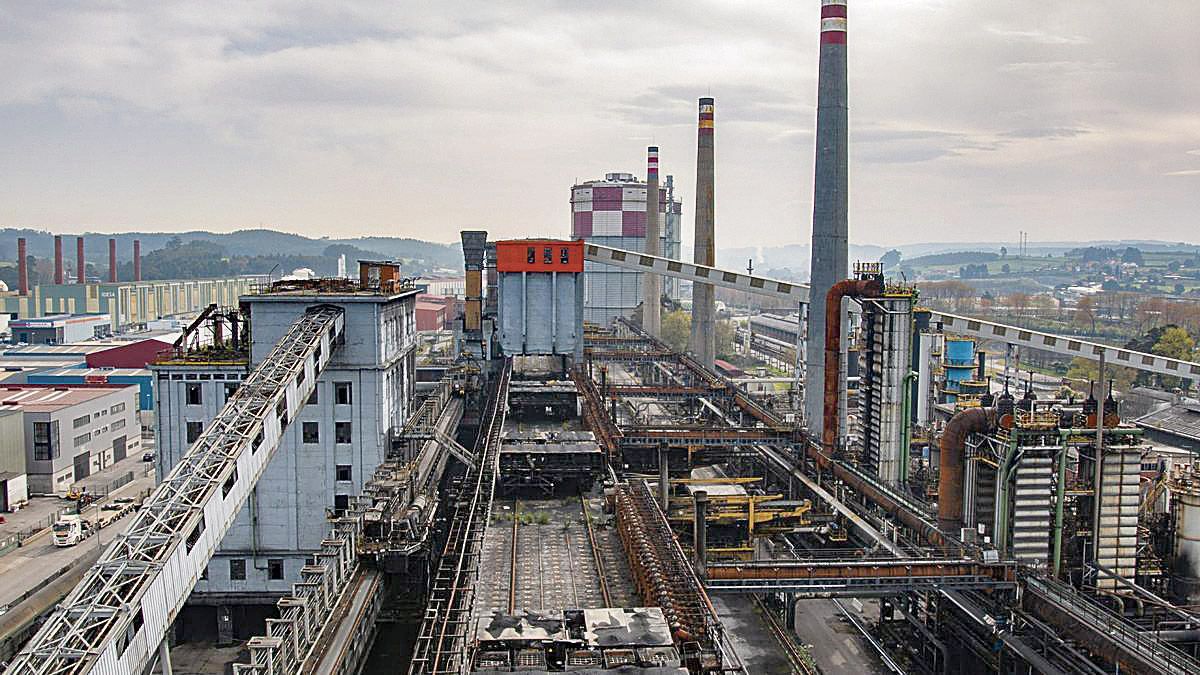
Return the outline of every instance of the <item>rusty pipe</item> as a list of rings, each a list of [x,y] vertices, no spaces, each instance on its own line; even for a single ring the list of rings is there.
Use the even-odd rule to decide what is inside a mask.
[[[958,412],[947,424],[940,439],[939,452],[938,508],[938,528],[954,535],[962,526],[964,457],[966,439],[972,433],[985,433],[995,428],[997,421],[997,412],[995,408],[971,408]]]
[[[859,280],[849,279],[837,282],[829,290],[826,296],[825,315],[825,344],[824,397],[822,439],[822,447],[831,457],[835,451],[839,430],[840,356],[841,352],[842,318],[841,304],[844,297],[858,298],[882,294],[883,288],[882,281],[876,278]]]

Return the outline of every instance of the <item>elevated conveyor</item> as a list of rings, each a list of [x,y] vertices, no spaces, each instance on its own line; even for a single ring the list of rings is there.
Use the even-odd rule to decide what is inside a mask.
[[[330,305],[316,305],[295,321],[267,357],[254,369],[172,471],[144,503],[126,532],[112,543],[4,672],[12,675],[139,674],[147,671],[168,629],[278,447],[283,430],[303,406],[344,333],[343,309]]]
[[[1119,365],[1141,371],[1187,378],[1200,383],[1200,363],[1179,360],[1098,343],[940,311],[931,311],[931,322],[954,334],[996,341],[1060,355],[1097,361],[1103,356],[1107,365]],[[704,266],[591,243],[585,243],[585,260],[646,273],[652,273],[790,301],[797,304],[809,302],[810,287],[806,284],[799,284]]]

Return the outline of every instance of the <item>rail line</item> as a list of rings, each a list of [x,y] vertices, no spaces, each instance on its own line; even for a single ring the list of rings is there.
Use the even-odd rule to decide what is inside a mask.
[[[754,595],[753,600],[754,604],[759,608],[770,631],[784,650],[789,661],[792,665],[793,671],[802,675],[817,675],[818,671],[809,664],[804,654],[789,631],[779,620],[775,613],[761,600],[760,596]]]
[[[500,372],[475,444],[475,454],[479,462],[469,469],[455,498],[449,535],[433,581],[429,601],[418,635],[413,657],[408,671],[410,675],[456,675],[465,669],[467,656],[466,641],[469,629],[483,536],[490,518],[498,466],[500,442],[506,413],[508,384],[511,376],[511,360],[506,360]]]
[[[517,582],[518,576],[517,568],[518,562],[518,530],[520,521],[519,512],[519,501],[514,500],[513,505],[513,521],[511,550],[508,613],[512,615],[515,611]]]
[[[586,502],[581,496],[580,501],[587,533],[597,571],[599,578],[599,584],[605,608],[606,607],[612,607],[612,603],[606,579],[607,574],[599,547],[596,539],[592,522],[587,507]]]

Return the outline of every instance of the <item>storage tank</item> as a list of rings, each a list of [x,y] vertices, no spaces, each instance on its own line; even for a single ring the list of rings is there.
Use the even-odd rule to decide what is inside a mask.
[[[1175,545],[1172,572],[1175,593],[1181,603],[1192,605],[1200,603],[1200,474],[1194,467],[1185,469],[1175,476],[1170,485],[1174,494],[1174,515]]]

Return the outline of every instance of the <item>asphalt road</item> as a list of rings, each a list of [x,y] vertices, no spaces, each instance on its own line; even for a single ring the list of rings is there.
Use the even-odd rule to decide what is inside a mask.
[[[126,527],[133,512],[109,525],[76,546],[59,548],[55,546],[48,531],[26,541],[23,545],[0,558],[0,607],[5,607],[21,596],[29,589],[55,576],[90,549],[107,544],[112,538]],[[152,473],[148,476],[141,476],[113,493],[111,497],[117,498],[136,495],[146,489],[154,486],[154,477]],[[99,513],[95,508],[85,514],[90,520]]]
[[[829,600],[805,600],[798,603],[795,628],[801,642],[810,646],[810,652],[820,669],[823,675],[854,675],[887,673],[872,648],[851,623],[847,621],[835,604]]]

